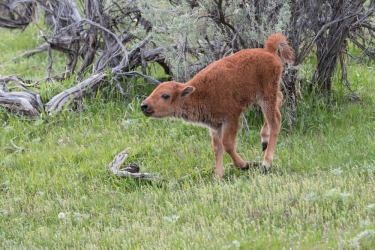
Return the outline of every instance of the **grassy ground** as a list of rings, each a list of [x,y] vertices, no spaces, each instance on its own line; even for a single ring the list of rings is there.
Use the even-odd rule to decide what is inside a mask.
[[[299,101],[298,118],[292,131],[284,124],[277,144],[272,175],[263,175],[254,170],[242,172],[230,168],[230,156],[224,155],[225,175],[223,181],[218,181],[207,171],[196,173],[202,169],[207,170],[215,164],[209,133],[206,129],[176,121],[147,119],[140,113],[140,101],[124,102],[103,102],[99,97],[92,103],[84,105],[84,111],[79,113],[66,112],[54,117],[43,117],[31,121],[9,116],[1,108],[0,115],[0,249],[15,248],[76,248],[80,249],[107,248],[140,249],[312,249],[373,249],[375,242],[375,123],[374,70],[366,67],[373,65],[366,61],[349,63],[348,71],[353,87],[360,95],[362,101],[352,102],[346,97],[348,93],[338,79],[334,80],[336,97],[330,106],[314,105],[305,97]],[[156,174],[168,180],[163,184],[144,181],[118,180],[108,175],[105,166],[118,153],[128,147],[132,148],[128,162],[138,162],[142,171]],[[0,75],[12,74],[31,79],[44,78],[48,61],[44,53],[16,63],[11,62],[0,65]],[[24,34],[1,31],[0,55],[4,62],[26,50],[34,48],[38,42],[32,39],[33,28],[28,28]],[[259,131],[262,121],[250,120],[251,130],[242,129],[237,142],[238,153],[247,160],[262,159]],[[308,61],[300,71],[308,76],[313,69]],[[5,147],[12,147],[11,141],[26,150],[1,150]],[[189,173],[194,174],[183,183],[177,179]],[[56,54],[56,60],[63,64],[62,55]],[[62,87],[75,83],[67,82]]]

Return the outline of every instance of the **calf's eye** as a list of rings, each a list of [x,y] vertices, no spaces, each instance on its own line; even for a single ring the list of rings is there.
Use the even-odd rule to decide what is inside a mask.
[[[165,94],[164,93],[161,97],[166,100],[170,97],[169,95]]]

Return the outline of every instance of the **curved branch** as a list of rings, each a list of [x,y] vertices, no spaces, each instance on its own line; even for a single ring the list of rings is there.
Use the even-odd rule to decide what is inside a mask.
[[[329,26],[336,23],[353,17],[359,14],[361,12],[357,12],[346,17],[335,20],[330,22],[326,24],[319,30],[317,34],[314,38],[310,45],[305,51],[304,53],[297,62],[296,62],[292,65],[296,66],[303,62],[303,61],[309,53],[310,53],[314,46],[316,41],[323,33]]]
[[[83,19],[79,21],[64,28],[60,31],[61,33],[71,28],[81,24],[86,23],[90,24],[98,28],[103,30],[112,36],[120,46],[124,52],[126,58],[128,58],[128,54],[127,50],[120,40],[117,35],[116,35],[112,32],[106,28],[100,25],[99,24],[87,19]]]

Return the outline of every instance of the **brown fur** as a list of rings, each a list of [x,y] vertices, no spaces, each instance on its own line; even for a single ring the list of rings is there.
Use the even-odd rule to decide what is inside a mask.
[[[280,130],[281,120],[280,110],[283,96],[279,89],[280,80],[282,72],[282,62],[276,54],[278,47],[282,57],[287,61],[292,62],[294,55],[284,36],[280,34],[272,34],[266,42],[264,49],[247,49],[213,63],[204,69],[191,80],[184,84],[173,82],[165,82],[159,85],[154,91],[142,104],[142,110],[145,115],[157,118],[172,117],[179,118],[208,127],[212,138],[216,164],[215,173],[220,179],[223,175],[223,149],[231,156],[235,166],[246,170],[250,165],[238,156],[235,149],[236,135],[239,128],[239,121],[241,113],[255,103],[260,105],[265,116],[266,120],[261,132],[262,146],[267,148],[264,158],[264,164],[266,169],[270,168],[277,138]],[[167,99],[161,97],[168,94]]]

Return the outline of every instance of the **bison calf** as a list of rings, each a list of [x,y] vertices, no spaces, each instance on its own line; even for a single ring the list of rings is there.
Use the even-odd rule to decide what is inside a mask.
[[[241,113],[255,103],[261,107],[266,120],[260,133],[261,137],[263,150],[266,150],[262,169],[266,171],[271,167],[274,149],[281,125],[281,116],[280,112],[283,96],[279,89],[282,72],[282,60],[276,55],[278,48],[282,57],[288,62],[292,62],[294,55],[284,36],[280,34],[272,34],[266,42],[264,49],[249,49],[243,50],[233,55],[219,60],[209,65],[188,82],[184,84],[171,81],[160,84],[146,100],[140,105],[144,115],[156,118],[163,118],[168,117],[181,118],[186,121],[205,126],[209,128],[212,139],[216,163],[215,175],[220,178],[223,176],[223,149],[229,154],[237,168],[248,169],[250,165],[238,156],[235,149],[236,135],[239,128],[239,121]]]

